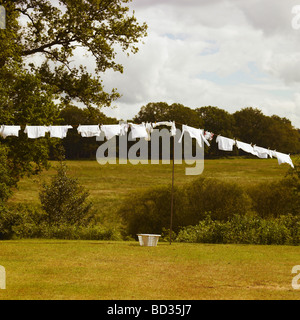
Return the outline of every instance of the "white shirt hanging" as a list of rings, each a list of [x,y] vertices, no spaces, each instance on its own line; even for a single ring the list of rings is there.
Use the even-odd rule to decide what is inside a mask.
[[[21,129],[21,127],[20,126],[8,125],[2,125],[0,128],[0,134],[4,139],[8,136],[19,136],[19,132]]]
[[[256,146],[253,146],[253,150],[255,151],[257,156],[260,158],[268,158],[268,156],[272,157],[271,152],[269,149],[264,148]]]
[[[203,134],[203,130],[201,129],[197,129],[186,125],[182,125],[182,132],[181,136],[178,141],[180,143],[181,143],[183,136],[185,132],[189,133],[189,134],[191,138],[195,138],[199,146],[202,147],[202,141],[203,141],[209,146],[210,146],[209,142],[206,140]]]
[[[41,137],[45,137],[45,134],[50,130],[48,126],[30,126],[26,125],[24,132],[25,133],[27,133],[28,138],[35,139]]]
[[[205,130],[204,135],[205,139],[209,141],[211,141],[213,139],[214,133],[213,133],[206,131]]]
[[[275,151],[273,155],[277,158],[278,162],[279,165],[283,163],[286,163],[289,164],[293,169],[294,167],[293,163],[290,157],[290,155],[282,153]]]
[[[61,139],[66,137],[67,135],[68,129],[74,128],[72,126],[68,125],[64,125],[62,126],[49,126],[50,136],[52,138],[59,138]]]
[[[78,133],[80,133],[82,137],[91,137],[100,136],[101,132],[99,125],[79,125],[77,129]]]
[[[127,133],[129,128],[129,124],[125,123],[121,123],[120,125],[121,129],[120,130],[120,134],[121,136],[126,134]]]
[[[171,136],[175,136],[176,134],[176,128],[175,121],[160,121],[162,122],[158,122],[152,123],[153,128],[155,128],[157,126],[163,125],[171,127],[170,132],[171,132]]]
[[[244,151],[248,153],[252,153],[250,154],[257,156],[257,152],[255,152],[252,145],[250,144],[238,141],[236,141],[236,145],[238,149],[242,149]]]
[[[146,141],[150,141],[151,139],[151,133],[153,132],[153,128],[151,123],[147,122],[145,125],[147,133],[147,138],[145,138]]]
[[[221,136],[220,134],[218,137],[217,135],[216,141],[218,144],[218,148],[219,150],[228,151],[233,151],[233,147],[235,144],[235,140]]]

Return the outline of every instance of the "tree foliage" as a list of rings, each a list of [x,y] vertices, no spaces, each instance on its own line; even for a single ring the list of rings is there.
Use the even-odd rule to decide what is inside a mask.
[[[105,92],[100,75],[108,69],[123,72],[123,66],[115,61],[117,48],[128,53],[136,53],[138,49],[137,43],[145,36],[147,27],[145,23],[139,24],[136,18],[127,5],[132,0],[79,0],[75,1],[67,0],[60,0],[56,3],[48,0],[14,0],[12,10],[19,13],[19,17],[26,21],[26,26],[19,29],[18,38],[20,46],[20,53],[22,57],[30,57],[37,55],[44,58],[41,64],[31,62],[32,71],[40,75],[43,82],[51,85],[64,103],[75,99],[88,106],[93,104],[100,107],[104,105],[108,105],[120,95],[114,90],[110,93]],[[86,52],[90,62],[94,62],[94,68],[93,73],[88,71],[86,64],[77,65],[73,63],[73,56],[78,53],[83,56]]]
[[[122,72],[124,67],[115,61],[117,52],[137,53],[138,49],[137,44],[146,34],[147,27],[145,23],[139,24],[133,12],[129,10],[128,3],[132,0],[80,0],[76,1],[66,0],[53,1],[47,0],[0,0],[0,5],[4,6],[6,13],[6,28],[0,30],[0,124],[13,125],[21,125],[21,130],[18,138],[12,137],[0,139],[0,143],[6,147],[6,164],[2,163],[2,157],[0,165],[7,168],[7,173],[15,182],[25,174],[37,173],[43,168],[47,167],[50,151],[59,141],[55,139],[40,138],[30,140],[23,132],[25,125],[52,125],[60,123],[59,115],[61,110],[70,105],[72,101],[80,102],[91,109],[109,105],[120,96],[114,88],[111,92],[105,92],[100,75],[108,69]],[[73,62],[75,56],[80,57],[81,64]],[[86,63],[94,64],[93,68],[88,70]],[[10,189],[11,183],[5,184]],[[86,52],[88,59],[84,56]]]
[[[149,122],[170,121],[174,121],[178,124],[187,124],[191,126],[198,127],[203,126],[203,121],[198,117],[196,112],[190,108],[178,103],[174,103],[169,105],[165,102],[150,102],[146,106],[142,106],[138,114],[134,117],[133,121],[140,123],[143,122]]]

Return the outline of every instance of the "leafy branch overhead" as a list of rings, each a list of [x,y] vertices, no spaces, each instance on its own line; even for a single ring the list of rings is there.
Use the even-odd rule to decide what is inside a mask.
[[[145,23],[138,23],[134,11],[130,10],[128,6],[131,0],[0,0],[0,5],[4,7],[6,12],[6,28],[0,30],[0,123],[8,125],[51,125],[60,123],[60,112],[68,107],[72,107],[73,102],[79,102],[87,107],[87,111],[109,105],[120,96],[116,89],[106,93],[101,77],[106,70],[123,71],[122,65],[116,62],[117,52],[134,53],[138,52],[138,43],[146,34],[147,27]],[[47,166],[50,151],[59,141],[42,138],[35,141],[26,138],[21,132],[18,139],[1,139],[0,148],[5,147],[5,154],[7,161],[3,167],[16,182],[25,174],[36,173]]]
[[[43,56],[44,62],[40,65],[31,64],[31,69],[40,74],[42,81],[54,86],[57,94],[64,96],[64,102],[73,99],[77,99],[87,105],[94,104],[98,106],[107,106],[120,95],[114,90],[110,93],[105,93],[101,79],[101,73],[109,69],[123,73],[123,66],[115,61],[117,49],[135,54],[138,50],[138,43],[142,37],[146,36],[147,27],[145,23],[139,25],[133,11],[132,13],[126,5],[132,0],[79,0],[75,1],[67,0],[52,1],[48,0],[17,0],[13,1],[3,1],[4,4],[10,2],[9,9],[18,13],[19,26],[16,41],[21,44],[20,53],[21,57]],[[77,48],[81,48],[92,58],[86,58],[95,61],[95,66],[93,74],[89,73],[84,65],[75,65],[72,59]]]

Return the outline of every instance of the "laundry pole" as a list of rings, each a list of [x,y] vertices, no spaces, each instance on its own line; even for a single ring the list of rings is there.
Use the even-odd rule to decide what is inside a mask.
[[[170,232],[169,236],[170,240],[170,244],[171,246],[172,238],[172,227],[173,219],[174,201],[174,159],[175,143],[175,139],[174,135],[172,140],[173,144],[172,161],[172,179],[171,196],[171,206],[170,223]]]

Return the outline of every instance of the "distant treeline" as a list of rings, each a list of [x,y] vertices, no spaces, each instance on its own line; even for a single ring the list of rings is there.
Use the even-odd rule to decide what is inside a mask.
[[[138,114],[131,121],[135,123],[147,122],[170,121],[175,121],[180,130],[182,123],[193,127],[200,128],[213,133],[222,135],[229,138],[235,138],[243,142],[257,144],[255,145],[290,154],[296,154],[300,153],[300,130],[293,127],[290,120],[286,118],[282,118],[276,115],[266,116],[258,108],[247,107],[233,113],[230,113],[220,108],[213,106],[205,106],[194,109],[190,108],[178,103],[175,103],[170,105],[164,102],[155,102],[142,106]],[[62,124],[74,125],[74,128],[68,132],[67,138],[61,141],[65,149],[66,159],[88,159],[95,158],[97,149],[102,142],[98,141],[94,138],[82,138],[77,132],[77,125],[82,124],[116,124],[120,120],[108,117],[98,109],[94,108],[81,109],[74,106],[69,106],[61,111],[60,117]],[[219,156],[240,155],[249,155],[235,149],[233,152],[224,152],[219,150],[214,137],[210,147],[205,147],[205,155],[210,158]],[[52,153],[52,158],[55,158],[55,149]]]

